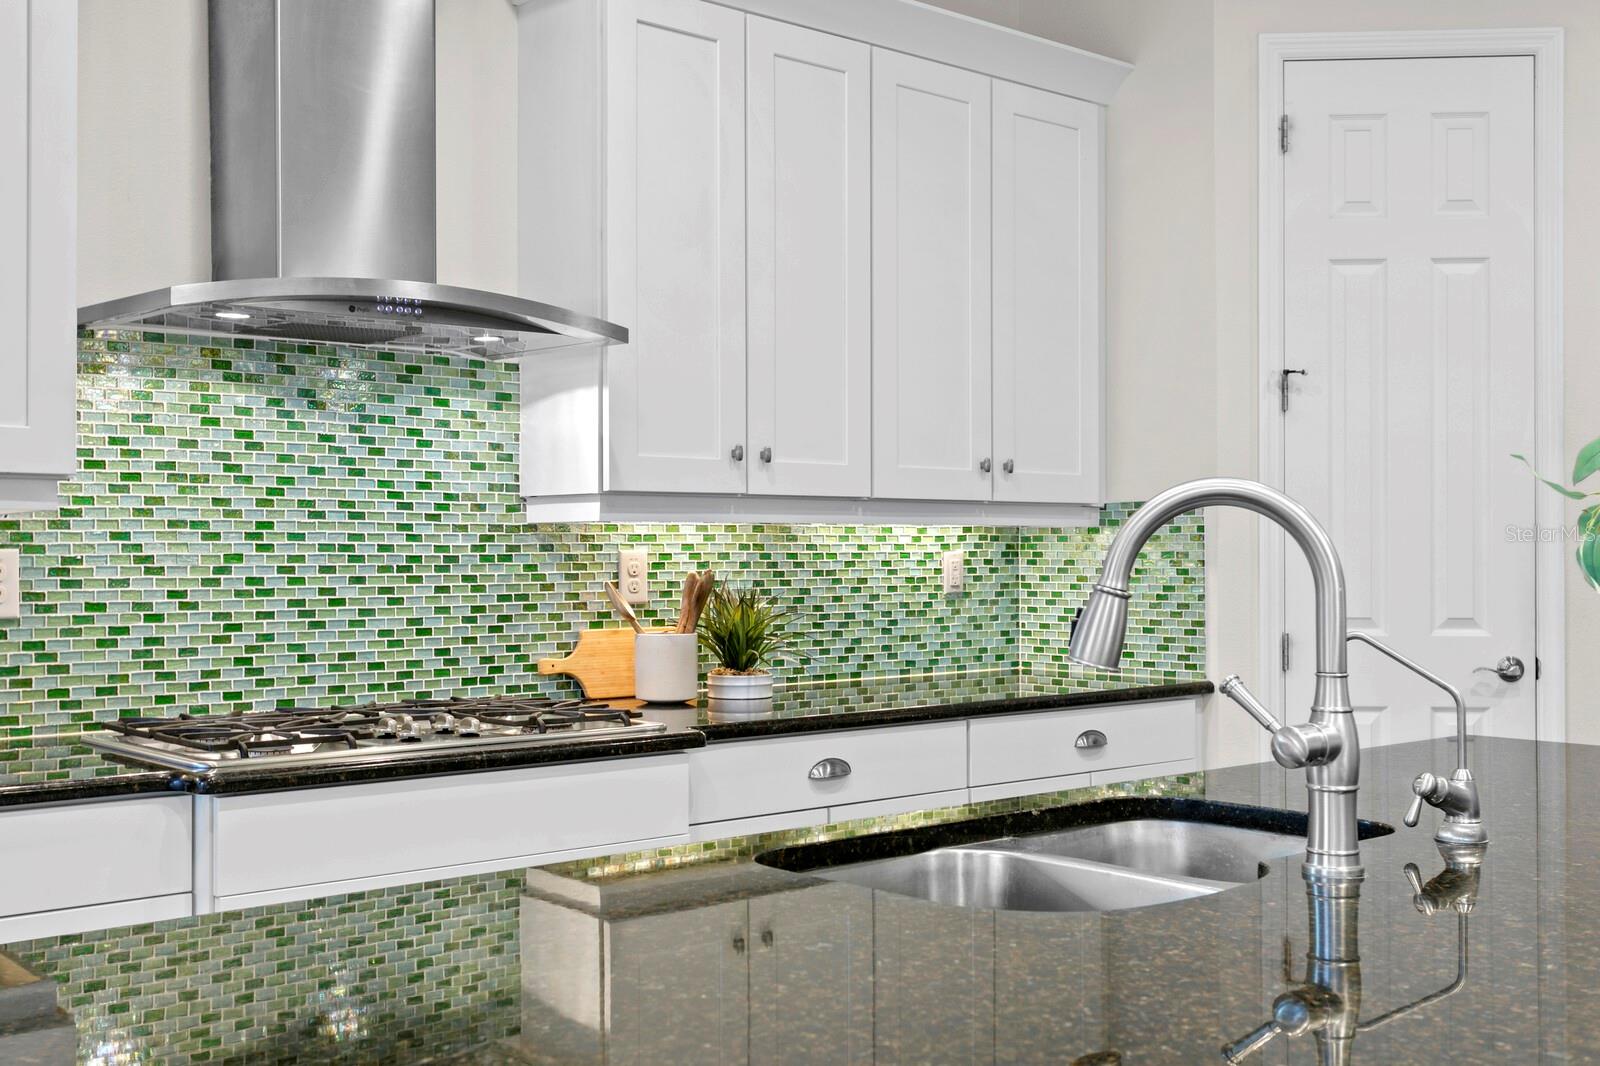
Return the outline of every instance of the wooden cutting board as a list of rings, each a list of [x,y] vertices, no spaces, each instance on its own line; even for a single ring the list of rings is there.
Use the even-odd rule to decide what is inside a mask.
[[[581,630],[575,650],[565,658],[546,658],[538,661],[537,670],[542,675],[569,674],[578,681],[587,699],[632,698],[635,688],[634,659],[634,631],[630,627]],[[672,628],[654,628],[646,632],[674,632]]]

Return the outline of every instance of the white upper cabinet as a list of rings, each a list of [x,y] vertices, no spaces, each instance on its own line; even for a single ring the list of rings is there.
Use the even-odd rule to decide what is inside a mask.
[[[1102,323],[1101,178],[1102,108],[1075,99],[997,80],[993,87],[993,223],[994,499],[1004,501],[1039,502],[1099,501],[1102,494]]]
[[[871,50],[865,44],[779,22],[750,16],[747,31],[749,424],[749,491],[756,494],[861,497],[871,494]]]
[[[523,490],[533,520],[821,521],[1057,525],[1093,521],[1101,493],[1101,156],[1103,108],[1128,65],[902,0],[833,5],[796,0],[518,0],[518,235],[521,290],[628,326],[631,343],[600,351],[556,352],[526,360],[522,370]]]
[[[624,491],[736,493],[746,488],[745,407],[745,232],[744,15],[700,0],[608,0],[607,56],[606,317],[629,326],[632,341],[605,351],[605,376],[610,402],[605,488]]]
[[[0,347],[0,512],[55,506],[59,482],[75,472],[76,270],[76,138],[77,4],[55,0],[0,0],[0,181],[0,320],[9,328],[9,342]]]
[[[879,49],[873,56],[874,490],[879,497],[986,501],[992,497],[990,79],[964,70]]]

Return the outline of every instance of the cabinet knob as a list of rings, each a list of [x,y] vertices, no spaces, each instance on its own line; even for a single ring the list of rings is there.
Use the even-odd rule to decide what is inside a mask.
[[[808,778],[816,781],[847,777],[851,774],[852,770],[851,766],[846,760],[837,758],[826,758],[816,763],[809,771]]]
[[[992,468],[992,460],[988,457],[986,457],[980,461],[979,466],[980,471],[986,474],[990,472]]]
[[[772,447],[763,447],[760,453],[760,458],[763,463],[772,463]]]
[[[730,454],[732,459],[737,462],[742,462],[744,458],[744,448],[742,444],[736,444],[732,449]]]
[[[1013,474],[1015,467],[1014,461],[1008,458],[1003,462],[1002,467],[1003,471],[1007,474]]]
[[[745,936],[741,933],[736,933],[732,940],[732,946],[736,954],[743,955],[746,950],[746,941]]]
[[[773,946],[774,940],[774,935],[772,929],[764,929],[761,934],[761,942],[764,947],[769,948]]]
[[[1075,747],[1079,749],[1093,749],[1105,747],[1108,742],[1108,738],[1102,731],[1095,729],[1090,729],[1079,734],[1074,743]]]

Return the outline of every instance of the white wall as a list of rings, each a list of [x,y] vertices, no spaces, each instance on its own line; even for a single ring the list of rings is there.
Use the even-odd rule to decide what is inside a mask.
[[[206,0],[80,0],[79,233],[79,303],[85,304],[211,277]],[[508,0],[437,0],[438,281],[507,292],[516,292],[516,48],[514,11]]]

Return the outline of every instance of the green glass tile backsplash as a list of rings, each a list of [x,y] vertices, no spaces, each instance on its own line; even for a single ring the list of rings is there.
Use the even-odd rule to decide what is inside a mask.
[[[248,709],[417,694],[572,693],[571,682],[537,676],[536,659],[565,652],[578,629],[615,624],[601,592],[621,545],[648,546],[655,596],[645,619],[669,617],[684,572],[709,565],[736,582],[760,585],[802,614],[806,663],[783,672],[787,681],[946,671],[1063,668],[1067,625],[1098,569],[1100,549],[1133,505],[1110,505],[1098,528],[1055,530],[815,525],[528,525],[517,494],[518,391],[515,367],[405,354],[127,334],[97,334],[79,340],[80,469],[58,513],[0,520],[0,544],[23,549],[24,618],[0,624],[0,730],[41,734],[125,715]],[[1203,672],[1202,525],[1189,516],[1157,538],[1138,573],[1125,682],[1198,678]],[[955,547],[966,551],[967,591],[950,598],[940,593],[939,554]]]

